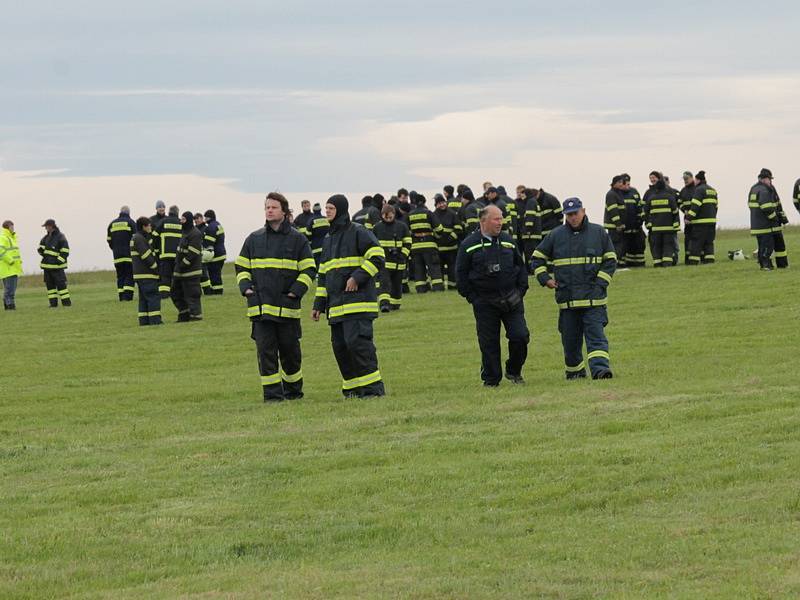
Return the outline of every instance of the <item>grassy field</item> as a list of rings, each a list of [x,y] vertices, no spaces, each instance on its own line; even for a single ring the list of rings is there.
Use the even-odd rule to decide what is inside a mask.
[[[377,400],[342,400],[327,325],[304,319],[305,400],[264,406],[243,302],[228,271],[225,297],[204,298],[204,323],[174,324],[175,308],[165,304],[165,327],[137,328],[135,304],[118,304],[111,273],[71,274],[72,309],[49,310],[40,277],[26,278],[18,294],[16,313],[2,313],[2,381],[0,413],[0,598],[325,598],[340,597],[479,598],[790,598],[800,596],[800,379],[798,364],[798,268],[762,274],[752,260],[733,263],[723,256],[727,249],[755,247],[744,231],[720,235],[717,266],[620,272],[610,287],[610,344],[615,380],[565,382],[553,296],[534,283],[525,303],[532,336],[525,385],[485,391],[478,377],[479,357],[470,307],[455,293],[408,297],[402,310],[376,321],[376,341],[388,396]],[[800,261],[800,230],[788,229],[790,260]]]

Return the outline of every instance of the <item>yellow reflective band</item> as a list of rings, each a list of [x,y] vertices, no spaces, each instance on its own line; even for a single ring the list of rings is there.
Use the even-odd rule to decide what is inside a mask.
[[[431,249],[437,249],[436,243],[432,242],[413,242],[412,245],[412,250]]]
[[[379,269],[372,262],[366,261],[360,267],[372,276],[374,276],[378,273]]]
[[[363,257],[350,256],[352,257],[344,257],[335,259],[331,259],[320,264],[319,271],[320,274],[324,274],[332,270],[342,268],[356,268],[361,266],[364,261]]]
[[[284,382],[291,383],[295,383],[301,380],[303,376],[301,370],[299,370],[293,374],[288,374],[281,370],[280,372],[281,378]]]
[[[306,270],[310,268],[316,268],[316,261],[312,258],[306,258],[298,261],[298,270],[302,271]]]
[[[262,386],[275,385],[281,383],[281,377],[280,373],[276,373],[271,375],[261,375],[261,382]]]
[[[111,228],[110,229],[112,233],[120,231],[131,231],[130,226],[125,222],[116,222],[111,224]]]
[[[381,302],[389,302],[391,298],[389,294],[387,293],[382,293],[378,295],[378,301]]]
[[[325,298],[328,296],[326,288],[318,285],[315,292],[315,297],[320,298]]]
[[[594,350],[596,351],[589,352],[587,356],[587,360],[590,360],[594,358],[601,358],[610,359],[609,353],[605,351],[599,350]]]
[[[156,274],[136,274],[133,276],[134,280],[158,280],[159,276]]]
[[[579,372],[584,370],[585,366],[584,362],[582,360],[578,365],[574,366],[565,365],[565,370],[568,372]]]
[[[600,264],[603,262],[604,258],[600,256],[596,257],[589,257],[586,256],[582,257],[573,257],[553,260],[553,266],[570,266],[575,265],[596,264]]]
[[[304,284],[307,288],[311,288],[312,281],[310,277],[306,274],[302,273],[297,277],[296,282]]]
[[[576,300],[570,301],[563,303],[558,303],[558,307],[563,309],[574,308],[587,308],[592,307],[603,306],[607,305],[607,299],[598,299],[590,300],[586,299],[584,300]]]
[[[424,223],[412,223],[409,228],[413,231],[418,230],[431,230],[430,225],[426,222],[422,222]]]
[[[116,264],[127,263],[132,262],[132,259],[129,257],[123,257],[115,259],[114,259],[113,263]]]
[[[248,280],[252,280],[250,272],[246,271],[243,271],[237,274],[237,283],[241,283],[243,281]]]
[[[188,272],[178,273],[174,273],[174,277],[179,278],[188,278],[202,275],[202,269],[198,270]]]
[[[538,277],[540,275],[547,272],[547,268],[544,266],[540,266],[535,269],[534,274],[534,275]]]
[[[334,318],[351,314],[364,313],[378,313],[378,306],[377,302],[359,302],[357,303],[351,303],[338,306],[330,307],[328,312],[330,318]]]
[[[248,307],[247,312],[247,317],[261,316],[266,315],[278,317],[297,319],[301,318],[301,310],[265,304],[258,306]]]
[[[354,378],[347,380],[343,380],[342,387],[343,390],[348,390],[367,385],[381,381],[381,375],[379,370],[364,376]]]
[[[192,246],[188,246],[186,250],[189,251],[193,252],[198,255],[201,254],[201,250],[197,249],[196,248]]]
[[[218,255],[220,256],[216,256],[210,261],[213,262],[218,262],[225,261],[226,257],[226,255]]]
[[[250,259],[247,258],[242,256],[238,256],[234,264],[237,265],[246,269],[250,269],[251,267],[251,263]]]
[[[534,250],[533,255],[534,257],[539,258],[543,260],[548,260],[551,258],[545,254],[537,249],[538,250]]]
[[[369,248],[364,255],[364,259],[369,259],[375,257],[380,257],[385,258],[385,252],[382,247],[378,246],[374,246]]]
[[[214,236],[204,235],[204,239],[213,243],[217,240],[216,239]]]
[[[322,219],[315,219],[312,224],[312,229],[315,229],[321,227],[329,227],[329,222],[324,218]]]
[[[702,224],[715,224],[716,222],[716,218],[706,218],[702,219],[692,219],[689,223],[693,225]]]
[[[597,277],[601,278],[609,283],[612,281],[612,276],[607,273],[606,272],[602,270],[598,272]]]
[[[503,247],[515,249],[516,247],[516,245],[510,242],[502,241],[501,240],[501,244]]]
[[[607,252],[603,254],[602,258],[605,260],[612,259],[616,260],[616,253],[614,252]]]
[[[470,253],[482,247],[484,245],[482,244],[477,244],[467,248],[465,251],[466,253]]]

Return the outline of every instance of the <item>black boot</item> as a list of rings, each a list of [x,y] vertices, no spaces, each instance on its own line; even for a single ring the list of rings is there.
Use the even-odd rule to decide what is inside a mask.
[[[11,310],[16,310],[16,307],[14,302],[12,302],[12,303],[8,305],[8,309]]]

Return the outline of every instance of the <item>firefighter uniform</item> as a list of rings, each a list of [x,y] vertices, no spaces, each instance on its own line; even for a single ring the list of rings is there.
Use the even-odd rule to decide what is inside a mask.
[[[800,213],[800,178],[795,183],[793,189],[793,202],[796,208]]]
[[[202,319],[201,290],[203,235],[194,224],[192,212],[183,212],[182,234],[177,249],[171,291],[171,298],[178,312],[178,322],[185,322]]]
[[[311,227],[313,216],[310,210],[304,211],[295,218],[292,224],[298,232],[304,235],[309,242],[311,238]]]
[[[308,239],[284,220],[276,231],[269,223],[247,237],[235,262],[237,281],[241,293],[247,300],[247,314],[252,323],[251,337],[255,341],[264,401],[302,398],[303,394],[303,376],[301,366],[301,299],[311,287],[316,272],[315,264]]]
[[[135,289],[134,284],[132,262],[130,251],[130,243],[137,226],[127,211],[123,211],[109,225],[107,229],[107,243],[113,254],[113,261],[116,272],[117,286],[119,301],[132,301]]]
[[[208,293],[215,295],[222,295],[224,291],[222,276],[222,270],[226,259],[225,238],[225,232],[220,223],[216,219],[215,211],[208,209],[203,216],[207,219],[205,229],[203,233],[203,245],[213,251],[213,256],[206,264],[209,280]]]
[[[3,284],[3,297],[5,310],[16,310],[15,297],[18,280],[23,273],[22,264],[17,233],[12,231],[13,227],[2,227],[0,230],[0,278]]]
[[[516,383],[522,383],[522,369],[527,357],[527,349],[530,335],[525,319],[523,298],[528,288],[528,271],[513,239],[505,231],[496,237],[486,235],[479,229],[466,237],[459,248],[457,262],[459,293],[472,305],[481,355],[481,378],[485,386],[496,387],[502,378],[500,334],[501,322],[505,329],[508,346],[508,358],[505,363],[506,377]]]
[[[158,290],[162,299],[168,298],[170,294],[177,250],[181,235],[181,224],[177,212],[171,211],[159,224],[154,234],[153,243],[158,250],[159,272],[159,279]]]
[[[691,224],[691,233],[689,242],[688,265],[697,265],[701,263],[715,263],[714,245],[716,230],[716,218],[718,206],[717,191],[707,184],[704,178],[704,172],[698,172],[698,177],[702,176],[702,181],[695,188],[690,206],[686,213],[686,217]]]
[[[159,279],[158,263],[153,246],[154,239],[152,235],[143,231],[137,231],[130,240],[130,252],[132,260],[133,278],[138,288],[138,320],[140,326],[162,324],[161,305],[161,299],[158,291]]]
[[[557,198],[553,195],[544,191],[543,189],[539,189],[536,193],[541,221],[542,233],[543,238],[547,236],[551,231],[563,223],[562,207]]]
[[[413,278],[415,282],[415,292],[424,294],[430,290],[437,291],[443,291],[444,289],[437,243],[435,237],[442,232],[442,227],[432,212],[427,209],[424,204],[424,197],[418,196],[417,205],[408,215],[412,239],[411,256]]]
[[[310,240],[312,252],[316,263],[318,269],[319,265],[323,242],[329,231],[330,225],[326,217],[321,213],[321,209],[318,204],[314,204],[313,216],[308,227],[310,231]]]
[[[777,268],[788,268],[788,257],[782,231],[782,227],[788,220],[784,212],[776,190],[772,185],[759,181],[750,189],[748,204],[750,212],[751,235],[756,236],[758,247],[758,261],[761,268],[767,270],[772,270],[772,256],[774,255]],[[771,173],[766,176],[762,170],[764,177],[771,177]]]
[[[334,195],[327,202],[336,206],[336,218],[332,221],[329,234],[323,242],[314,306],[314,310],[325,313],[331,329],[332,346],[342,377],[342,393],[347,397],[383,396],[385,392],[373,339],[373,321],[378,315],[377,294],[374,279],[385,263],[385,253],[373,234],[361,226],[351,223],[348,214],[348,200],[342,195]],[[358,286],[357,290],[348,292],[344,289],[349,278],[353,278]]]
[[[676,234],[680,226],[679,211],[677,197],[674,190],[668,188],[663,180],[659,180],[649,191],[644,202],[644,214],[645,224],[649,232],[649,243],[654,267],[674,266],[677,249],[675,245]]]
[[[645,266],[645,252],[646,238],[642,228],[644,223],[643,206],[640,195],[636,188],[631,187],[626,190],[621,190],[623,207],[624,207],[622,218],[624,227],[623,238],[624,255],[625,265],[632,268]]]
[[[534,253],[534,273],[543,287],[551,277],[547,270],[548,260],[553,262],[553,278],[557,284],[555,299],[560,309],[558,325],[564,351],[566,379],[586,377],[582,346],[585,338],[587,354],[586,358],[593,378],[611,378],[609,347],[603,328],[607,325],[607,289],[616,267],[616,254],[606,228],[589,222],[586,216],[580,226],[575,230],[568,224],[559,227],[546,237]],[[579,210],[582,206],[579,199],[567,199],[564,204],[565,212]]]
[[[529,267],[533,252],[542,239],[542,224],[540,211],[538,202],[536,198],[537,192],[531,189],[525,189],[524,211],[522,231],[522,242],[525,264]]]
[[[378,299],[381,311],[392,310],[398,310],[402,303],[402,284],[403,278],[411,251],[412,239],[408,225],[396,219],[390,223],[383,220],[373,228],[373,232],[385,254],[385,262],[379,273],[379,292]]]
[[[691,223],[687,220],[685,216],[691,206],[691,203],[696,185],[692,182],[684,186],[679,193],[679,210],[684,216],[684,263],[689,264],[689,241],[691,237]]]
[[[467,199],[467,202],[462,205],[458,212],[459,218],[462,224],[463,230],[463,237],[465,238],[477,229],[479,225],[479,211],[486,205],[481,201],[476,201],[471,191],[465,191],[462,197]]]
[[[456,212],[446,207],[444,203],[439,201],[434,214],[441,228],[436,238],[437,247],[444,285],[448,289],[456,289],[456,260],[459,243],[463,227]]]
[[[362,199],[363,207],[352,216],[352,221],[363,226],[368,230],[372,230],[376,224],[380,223],[380,211],[374,206],[372,197],[367,196]]]
[[[615,176],[611,188],[606,194],[603,224],[609,235],[615,250],[618,264],[624,264],[625,249],[624,240],[624,231],[622,227],[624,223],[625,206],[621,191],[613,187],[618,181],[619,176]]]
[[[54,308],[58,306],[59,298],[63,307],[68,307],[72,305],[65,271],[68,267],[69,246],[66,238],[56,225],[54,221],[50,219],[44,223],[53,227],[52,231],[48,233],[41,239],[38,252],[42,258],[40,266],[43,270],[45,284],[50,307]]]

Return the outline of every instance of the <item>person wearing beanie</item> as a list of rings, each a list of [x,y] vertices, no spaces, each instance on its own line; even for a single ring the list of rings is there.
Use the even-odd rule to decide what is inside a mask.
[[[158,200],[155,205],[156,213],[150,217],[151,226],[153,231],[156,231],[161,222],[166,216],[166,206],[163,200]]]
[[[353,215],[352,221],[361,225],[370,230],[380,221],[380,211],[374,207],[374,200],[372,196],[364,196],[362,199],[362,208]]]
[[[675,233],[680,229],[680,222],[677,196],[675,190],[669,187],[663,177],[658,177],[646,194],[643,208],[645,225],[649,233],[648,239],[654,267],[666,267],[674,265],[677,251]]]
[[[788,221],[777,192],[773,185],[773,175],[769,169],[762,169],[758,175],[758,182],[750,188],[748,200],[748,206],[750,210],[751,234],[756,237],[758,246],[757,255],[760,268],[765,271],[773,270],[772,257],[774,253],[777,268],[787,268],[789,264],[782,228]]]
[[[554,290],[559,312],[558,327],[561,337],[565,362],[565,375],[567,380],[586,378],[586,362],[593,379],[608,379],[613,377],[610,367],[609,343],[603,328],[608,324],[607,305],[607,290],[616,269],[616,254],[606,228],[589,222],[580,198],[569,198],[562,204],[567,223],[552,231],[535,250],[533,259],[534,275],[542,286]],[[582,349],[585,341],[587,354],[585,362]]]
[[[691,232],[687,260],[687,265],[694,266],[701,264],[715,263],[714,246],[716,231],[716,219],[718,207],[718,198],[716,190],[707,184],[705,171],[700,170],[695,174],[695,188],[690,206],[685,215],[685,221],[691,224]]]
[[[38,248],[38,252],[42,258],[40,266],[43,270],[45,284],[50,307],[56,308],[60,299],[63,307],[68,307],[72,305],[71,295],[70,295],[65,271],[68,267],[69,245],[65,236],[60,230],[53,219],[47,219],[43,225],[46,231],[46,235],[42,239]]]
[[[318,269],[322,248],[323,242],[330,229],[330,225],[328,220],[324,214],[322,214],[322,209],[320,203],[315,203],[312,208],[313,211],[310,228],[310,241],[313,255]]]
[[[159,274],[157,257],[153,249],[152,222],[144,216],[137,219],[136,224],[137,230],[131,240],[131,253],[133,273],[133,278],[138,288],[138,320],[140,326],[155,325],[162,325],[161,300],[158,290]]]
[[[22,262],[17,235],[14,224],[11,220],[4,221],[0,230],[0,279],[3,283],[3,288],[4,294],[3,298],[5,310],[16,310],[15,295],[17,287],[18,279],[22,274]]]
[[[410,255],[412,239],[410,231],[406,224],[396,219],[396,210],[393,205],[387,204],[381,210],[381,222],[374,227],[373,232],[384,251],[386,260],[379,274],[380,293],[378,297],[381,312],[387,312],[401,309],[403,290],[402,285],[407,263]]]
[[[342,392],[345,397],[383,396],[385,392],[373,338],[373,320],[379,315],[375,279],[385,263],[385,252],[372,232],[350,221],[347,197],[337,194],[329,198],[325,206],[326,216],[330,223],[330,231],[323,243],[314,304],[311,313],[312,320],[317,321],[324,312],[331,330],[332,347],[342,378]]]
[[[412,235],[411,258],[411,267],[416,293],[425,293],[431,290],[435,292],[444,291],[444,286],[436,238],[442,234],[443,229],[437,218],[425,205],[426,200],[424,196],[413,191],[410,195],[414,200],[415,208],[408,214],[409,227]]]
[[[171,291],[171,298],[178,312],[178,322],[185,322],[202,320],[201,291],[200,281],[202,274],[203,235],[195,225],[194,216],[190,211],[185,211],[180,218],[182,233],[177,249]]]
[[[303,376],[301,366],[301,300],[311,287],[316,273],[315,264],[307,237],[288,223],[289,203],[281,193],[271,192],[265,198],[265,226],[253,232],[247,237],[235,262],[235,268],[239,290],[247,303],[247,315],[251,322],[251,338],[255,341],[264,403],[303,398]]]
[[[111,221],[107,229],[107,243],[113,254],[113,263],[116,271],[117,289],[119,301],[132,301],[135,289],[134,284],[132,262],[130,251],[130,242],[136,230],[136,223],[130,218],[130,208],[122,205],[118,217]]]
[[[177,250],[182,233],[182,228],[179,215],[179,208],[173,204],[169,209],[167,216],[162,219],[157,227],[153,229],[153,247],[157,255],[159,266],[159,278],[158,291],[162,299],[170,298],[170,294]]]
[[[444,285],[445,289],[456,290],[456,259],[459,242],[462,236],[463,228],[457,213],[448,207],[447,199],[442,194],[436,194],[434,215],[442,229],[436,237],[437,247]]]
[[[204,292],[214,295],[222,295],[224,291],[222,275],[222,270],[226,259],[225,238],[225,232],[223,227],[217,220],[216,215],[214,210],[208,209],[204,214],[206,228],[203,233],[204,239],[204,247],[209,249],[213,252],[213,256],[206,263],[210,285],[204,288]]]

